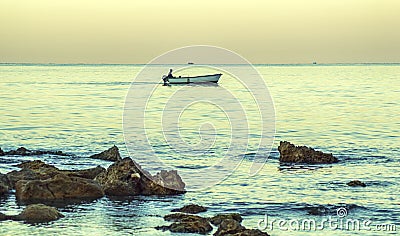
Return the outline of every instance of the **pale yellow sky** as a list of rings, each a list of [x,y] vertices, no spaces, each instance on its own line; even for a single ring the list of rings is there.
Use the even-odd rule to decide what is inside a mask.
[[[248,0],[244,1],[226,0],[79,0],[0,0],[0,62],[107,63],[146,63],[153,58],[169,50],[179,47],[197,44],[219,46],[235,51],[254,63],[308,63],[315,61],[328,63],[343,62],[400,62],[400,0]]]

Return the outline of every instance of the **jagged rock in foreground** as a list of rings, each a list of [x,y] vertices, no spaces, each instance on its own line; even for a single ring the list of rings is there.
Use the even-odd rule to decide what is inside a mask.
[[[52,221],[57,220],[63,217],[64,217],[56,208],[52,207],[42,204],[31,204],[33,205],[29,205],[18,215],[13,215],[9,216],[2,213],[0,213],[0,221],[9,220],[17,220],[24,221],[27,223],[43,223]]]
[[[104,192],[98,182],[93,180],[76,177],[68,176],[63,174],[59,174],[49,179],[43,180],[21,180],[16,183],[16,196],[19,201],[28,202],[38,202],[51,200],[68,199],[86,198],[91,199],[96,199],[104,196]]]
[[[7,174],[7,176],[10,181],[12,187],[15,188],[16,181],[25,180],[45,180],[53,177],[59,174],[64,174],[70,176],[85,178],[90,179],[94,179],[99,173],[105,172],[105,168],[98,166],[94,168],[87,169],[81,170],[60,170],[54,166],[47,164],[42,161],[38,160],[29,161],[16,165],[18,167],[22,169],[18,171],[12,171]]]
[[[60,219],[60,218],[64,217],[56,208],[44,205],[45,204],[31,204],[33,205],[28,205],[20,214],[14,217],[13,218],[17,220],[21,220],[26,222],[29,223],[41,223],[48,222]]]
[[[120,155],[118,147],[114,145],[114,146],[109,149],[102,152],[98,154],[95,154],[89,157],[89,158],[105,160],[110,161],[119,161],[122,159]]]
[[[6,193],[10,190],[11,187],[8,179],[6,175],[0,173],[0,196]]]
[[[359,180],[353,180],[347,183],[347,185],[351,187],[367,187],[365,186],[367,185]]]
[[[25,148],[25,147],[21,147],[15,150],[11,150],[6,152],[2,151],[0,151],[0,156],[9,155],[27,156],[42,155],[49,154],[49,155],[68,156],[72,156],[69,154],[64,153],[61,151],[55,151],[37,150],[31,150]]]
[[[173,211],[171,212],[179,212],[195,214],[202,212],[208,211],[207,210],[207,208],[196,204],[190,204],[180,208],[171,210]]]
[[[320,151],[317,151],[312,148],[304,146],[296,146],[287,141],[281,142],[278,148],[280,155],[279,162],[296,163],[319,164],[324,164],[337,163],[338,159],[331,154],[326,154]]]
[[[119,196],[138,195],[141,193],[140,184],[141,175],[141,171],[131,158],[126,158],[122,160],[114,163],[107,169],[107,170],[96,177],[95,180],[99,182],[103,188],[106,195],[115,196]]]
[[[165,231],[168,230],[172,232],[181,233],[194,233],[205,234],[212,231],[212,227],[206,218],[194,215],[190,215],[181,213],[176,213],[168,215],[163,218],[168,221],[175,221],[175,222],[168,226],[163,226],[157,227],[155,228],[161,230]]]
[[[176,171],[162,171],[153,176],[149,173],[141,168],[140,165],[133,161],[131,158],[127,157],[120,161],[115,162],[109,167],[105,173],[102,173],[95,178],[102,186],[106,194],[106,195],[115,196],[142,195],[172,195],[185,193],[185,185]]]

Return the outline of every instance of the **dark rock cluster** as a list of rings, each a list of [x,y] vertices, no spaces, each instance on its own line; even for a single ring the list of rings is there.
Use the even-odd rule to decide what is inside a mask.
[[[81,170],[61,170],[53,165],[47,164],[40,160],[28,161],[16,165],[21,170],[15,170],[5,174],[0,174],[0,195],[7,194],[11,189],[15,189],[16,198],[18,202],[23,204],[40,203],[49,203],[60,200],[63,201],[85,199],[95,199],[103,197],[104,195],[115,196],[148,195],[172,195],[185,193],[185,184],[175,170],[167,171],[163,170],[154,175],[144,170],[134,161],[130,158],[121,159],[118,148],[115,146],[93,157],[108,160],[116,160],[113,164],[106,169],[100,166],[93,168]],[[19,216],[7,216],[0,213],[0,220],[22,220],[28,222],[45,222],[57,219],[63,216],[55,209],[41,204],[34,205],[28,205],[24,211]],[[31,151],[24,148],[16,149],[18,150],[6,152],[5,155],[40,155],[45,152]]]
[[[70,154],[63,153],[62,151],[55,151],[37,150],[31,150],[25,148],[25,147],[21,147],[15,150],[12,150],[5,152],[0,148],[0,156],[10,155],[25,156],[35,156],[48,154],[51,155],[66,156],[70,156]]]
[[[217,227],[217,229],[213,235],[218,236],[229,235],[234,236],[268,236],[268,234],[257,229],[248,229],[241,225],[242,219],[241,215],[237,213],[218,214],[212,217],[207,218],[196,215],[191,214],[181,213],[182,212],[193,212],[197,213],[206,211],[207,208],[197,205],[191,204],[181,208],[172,210],[172,212],[178,212],[180,213],[175,213],[164,216],[164,220],[168,221],[172,221],[173,223],[167,226],[159,226],[155,228],[164,231],[168,230],[175,233],[189,233],[208,234],[214,230],[213,225]]]

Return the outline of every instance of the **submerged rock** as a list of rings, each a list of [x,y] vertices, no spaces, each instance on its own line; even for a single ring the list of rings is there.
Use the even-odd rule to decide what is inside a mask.
[[[162,171],[154,176],[151,176],[148,172],[144,170],[135,162],[131,158],[127,157],[120,161],[114,163],[108,168],[106,172],[100,174],[95,178],[102,186],[106,195],[115,196],[144,195],[171,195],[185,193],[185,185],[176,171]]]
[[[21,180],[16,183],[16,196],[19,201],[28,202],[32,201],[37,202],[49,200],[64,199],[85,198],[96,199],[105,195],[101,187],[97,181],[82,178],[78,177],[73,177],[62,174],[58,174],[52,178],[44,180]]]
[[[207,208],[196,204],[190,204],[180,208],[171,210],[173,211],[171,212],[179,212],[195,214],[207,211]]]
[[[15,150],[11,150],[7,152],[6,151],[6,155],[30,155],[31,153],[31,151],[23,147],[21,147]]]
[[[320,151],[317,151],[312,148],[304,146],[296,146],[287,141],[281,142],[278,148],[280,155],[279,162],[297,163],[320,164],[326,164],[335,163],[339,160],[331,154],[327,154]]]
[[[52,207],[42,204],[31,204],[33,205],[28,205],[19,215],[12,217],[12,218],[16,220],[20,220],[24,221],[28,223],[41,223],[48,222],[60,219],[60,218],[64,217],[56,208]]]
[[[240,214],[238,213],[230,213],[226,214],[218,214],[213,217],[209,218],[210,222],[214,225],[216,226],[220,225],[223,220],[230,219],[234,220],[240,223],[242,222],[242,218]]]
[[[353,180],[347,183],[347,185],[351,187],[367,187],[365,186],[367,185],[359,180]]]
[[[114,146],[109,149],[102,152],[98,154],[95,154],[89,157],[89,158],[105,160],[110,161],[117,161],[121,160],[121,158],[118,147],[114,145]]]
[[[14,155],[25,156],[44,155],[46,154],[64,156],[71,156],[68,154],[66,154],[61,151],[54,151],[36,150],[31,150],[25,148],[25,147],[21,147],[15,150],[11,150],[7,152],[3,152],[3,155]]]

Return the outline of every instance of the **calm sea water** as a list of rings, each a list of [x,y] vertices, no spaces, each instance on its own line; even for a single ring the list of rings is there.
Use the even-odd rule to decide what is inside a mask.
[[[336,209],[346,207],[348,216],[340,219],[371,220],[371,231],[334,230],[325,225],[325,230],[313,232],[319,235],[385,235],[391,232],[379,232],[374,230],[376,224],[395,224],[400,227],[399,173],[400,115],[400,65],[354,65],[344,64],[340,65],[256,65],[257,69],[264,78],[274,102],[276,117],[276,136],[269,159],[261,171],[255,176],[248,176],[248,170],[252,163],[251,151],[255,146],[251,138],[257,138],[257,120],[251,120],[257,109],[249,109],[250,127],[256,131],[250,135],[249,155],[230,176],[217,185],[198,191],[189,192],[182,196],[160,197],[137,197],[112,199],[105,197],[95,201],[75,205],[71,204],[58,208],[66,217],[50,224],[29,225],[18,222],[0,222],[0,235],[40,235],[44,234],[85,235],[171,235],[171,233],[154,230],[155,226],[168,224],[161,218],[172,209],[192,202],[210,207],[203,215],[208,216],[223,212],[240,212],[244,217],[244,226],[255,229],[258,222],[267,214],[270,221],[314,219],[319,222],[330,217],[337,220]],[[4,151],[23,146],[32,149],[59,150],[76,155],[72,157],[47,156],[35,157],[0,157],[0,172],[5,173],[15,169],[12,165],[24,160],[41,159],[62,169],[78,169],[94,167],[99,164],[106,167],[111,163],[84,158],[117,144],[123,156],[128,156],[123,134],[122,121],[125,98],[135,76],[142,69],[142,65],[41,65],[1,64],[0,69],[0,146]],[[200,142],[198,124],[211,120],[216,131],[210,157],[186,154],[184,159],[174,149],[164,148],[159,123],[162,106],[157,101],[178,90],[179,86],[163,87],[150,83],[143,83],[136,88],[158,87],[149,104],[149,114],[147,123],[149,139],[155,150],[165,162],[183,170],[187,168],[203,168],[221,157],[230,141],[229,121],[222,113],[214,112],[215,107],[199,104],[189,108],[181,115],[182,125],[181,135],[190,146]],[[299,145],[307,145],[333,154],[341,160],[338,164],[322,166],[279,166],[277,148],[280,140],[287,140]],[[201,86],[205,93],[214,94],[226,87],[244,100],[243,107],[252,107],[242,87],[233,83],[226,77],[222,77],[219,86]],[[24,207],[17,204],[14,195],[10,194],[0,199],[0,212],[17,215]],[[276,224],[273,230],[266,230],[273,235],[305,235],[311,232],[280,230]],[[359,179],[367,184],[367,188],[351,188],[346,186],[347,181]],[[317,208],[321,214],[313,215],[308,212]],[[199,176],[205,180],[209,176]]]

